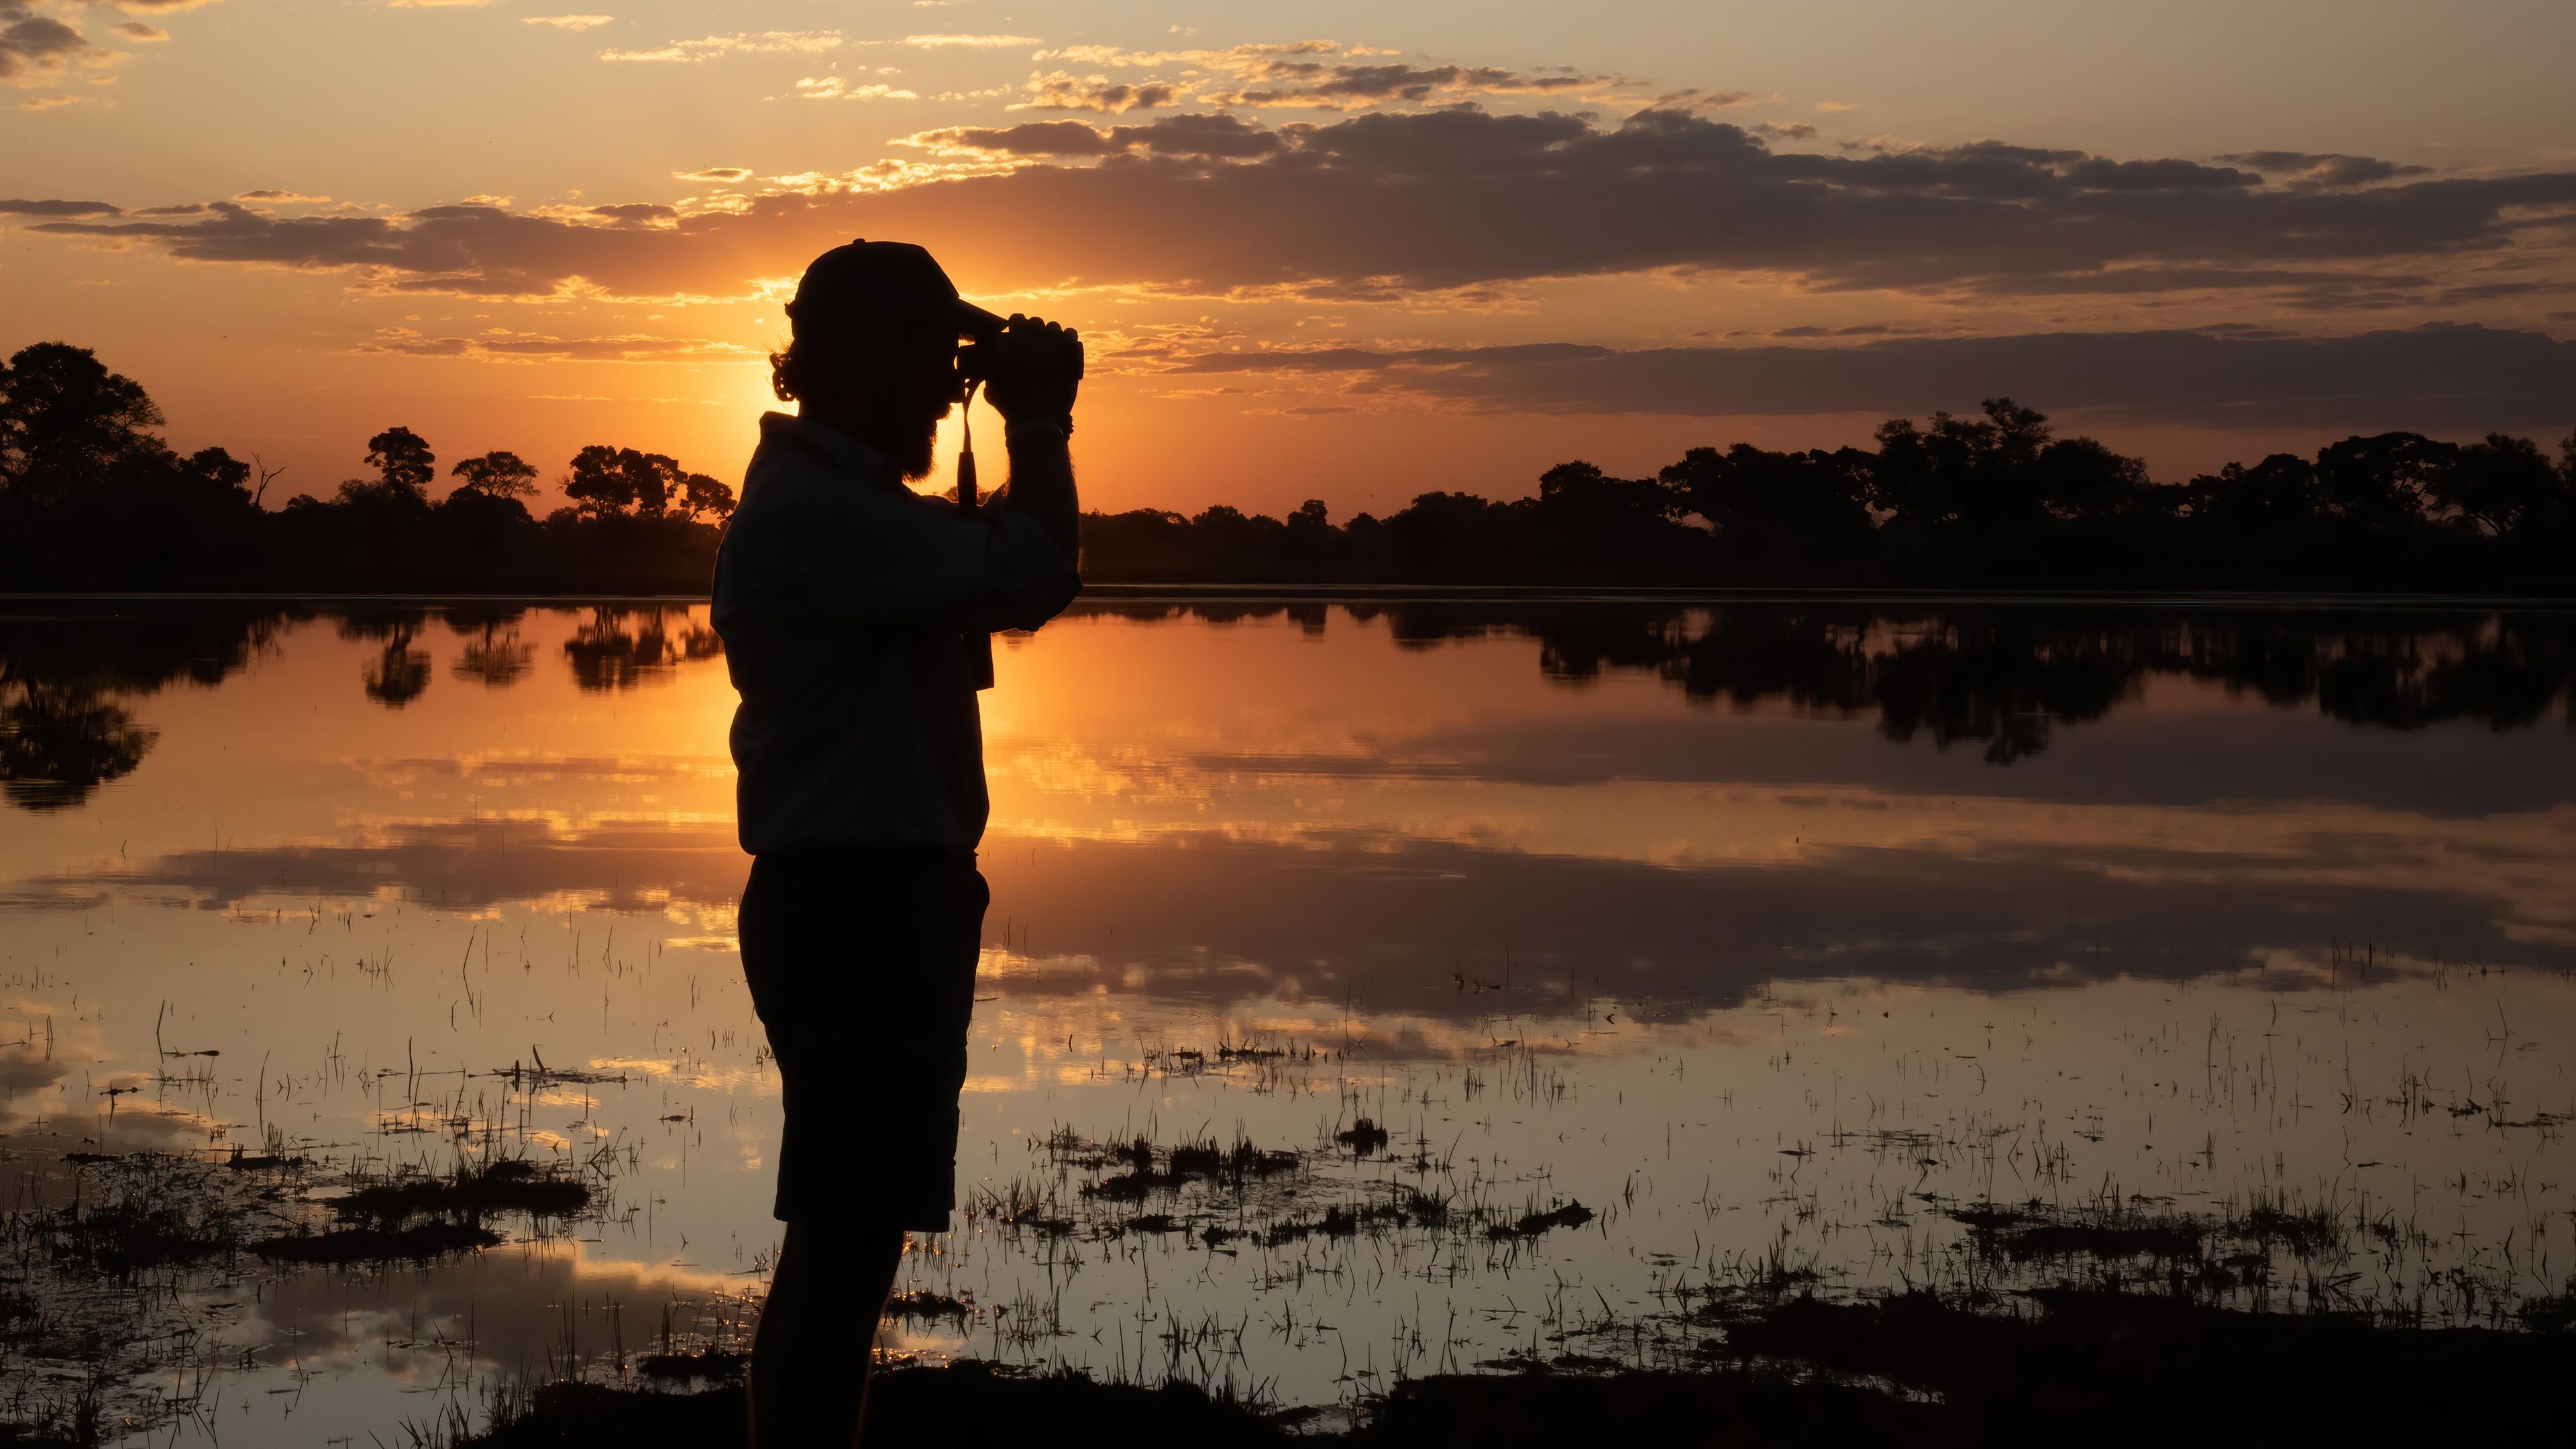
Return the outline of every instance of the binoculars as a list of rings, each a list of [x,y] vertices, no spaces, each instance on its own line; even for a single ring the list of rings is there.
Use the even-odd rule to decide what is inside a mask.
[[[956,303],[958,335],[961,339],[956,362],[961,377],[971,386],[979,386],[990,380],[991,374],[987,360],[996,353],[1008,319],[961,300]],[[1083,374],[1081,360],[1077,353],[1074,377],[1078,381]]]

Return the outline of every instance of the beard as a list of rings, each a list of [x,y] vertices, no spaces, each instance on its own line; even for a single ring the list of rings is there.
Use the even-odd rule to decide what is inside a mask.
[[[937,418],[919,425],[917,433],[907,435],[900,444],[898,452],[892,459],[907,482],[918,482],[930,474],[935,464]]]

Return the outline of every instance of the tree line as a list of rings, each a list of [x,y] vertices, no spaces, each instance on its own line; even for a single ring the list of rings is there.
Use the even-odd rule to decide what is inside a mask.
[[[436,498],[440,461],[430,442],[406,426],[389,426],[368,439],[364,475],[343,480],[325,498],[302,492],[271,508],[267,497],[281,472],[213,446],[182,457],[153,432],[165,419],[141,385],[104,367],[89,349],[39,342],[0,363],[0,577],[13,589],[418,592],[695,592],[705,589],[722,525],[736,503],[732,487],[667,455],[605,444],[581,447],[558,480],[568,503],[538,518],[525,502],[537,494],[538,467],[506,450],[457,459],[445,472],[451,486]]]
[[[2532,440],[2499,433],[2462,445],[2403,431],[2343,438],[2308,456],[2282,453],[2171,484],[2152,480],[2143,462],[2087,437],[2060,437],[2043,413],[1997,397],[1975,414],[1887,421],[1866,449],[1695,448],[1648,478],[1619,478],[1580,460],[1548,469],[1534,496],[1500,501],[1461,491],[1427,491],[1383,518],[1365,512],[1339,523],[1314,499],[1280,519],[1217,504],[1194,515],[1151,509],[1084,516],[1084,572],[1098,582],[1553,584],[1673,586],[2283,588],[2565,593],[2576,575],[2576,434],[2551,456]],[[0,569],[17,589],[703,592],[733,491],[665,455],[600,444],[581,449],[559,480],[568,505],[534,517],[537,468],[507,451],[486,452],[451,465],[452,490],[433,503],[438,459],[426,439],[395,426],[368,440],[368,475],[267,508],[273,471],[214,447],[181,458],[152,432],[162,417],[140,386],[65,343],[24,348],[0,368]]]
[[[2144,463],[2088,437],[2059,437],[2043,413],[1997,397],[1974,415],[1890,420],[1875,430],[1875,449],[1693,448],[1649,478],[1619,478],[1581,460],[1548,469],[1535,496],[1500,502],[1462,491],[1425,492],[1383,519],[1362,513],[1337,526],[1317,500],[1279,520],[1219,505],[1192,516],[1152,509],[1084,519],[1085,575],[1098,580],[1624,584],[1679,586],[2473,589],[2494,592],[2565,592],[2576,579],[2576,434],[2551,458],[2532,440],[2495,433],[2466,446],[2403,431],[2344,438],[2307,457],[2284,453],[2172,484],[2152,481]]]

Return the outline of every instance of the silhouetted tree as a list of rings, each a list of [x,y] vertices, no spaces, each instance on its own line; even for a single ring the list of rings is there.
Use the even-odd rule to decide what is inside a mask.
[[[2457,452],[2455,447],[2413,433],[2393,432],[2367,437],[2351,437],[2323,448],[2317,455],[2315,473],[2320,504],[2349,524],[2370,532],[2398,536],[2416,531],[2427,519],[2432,495]]]
[[[190,455],[179,467],[178,472],[183,479],[201,486],[203,492],[232,502],[232,495],[238,495],[240,501],[250,501],[252,465],[234,458],[222,447],[210,446]]]
[[[562,489],[582,515],[600,517],[637,513],[657,517],[665,512],[674,492],[684,490],[687,475],[674,458],[664,455],[592,444],[581,449],[571,461]]]
[[[531,497],[536,493],[537,469],[509,451],[497,450],[461,460],[451,469],[451,475],[464,480],[461,486],[494,498]]]
[[[2231,462],[2214,475],[2200,475],[2184,486],[2185,507],[2194,525],[2202,531],[2265,536],[2287,535],[2309,527],[2319,510],[2315,471],[2310,461],[2292,454],[2273,454],[2251,468]]]
[[[681,503],[684,516],[694,523],[702,514],[719,522],[728,519],[736,504],[734,489],[719,480],[701,473],[690,473],[682,480]]]
[[[91,350],[57,342],[40,342],[20,349],[0,369],[0,496],[30,508],[49,506],[136,463],[166,460],[167,448],[145,429],[162,425],[164,417],[139,384],[101,365]]]
[[[1277,519],[1219,503],[1193,517],[1152,509],[1086,517],[1084,569],[1101,580],[1526,584],[2431,588],[2563,592],[2576,584],[2576,435],[2554,465],[2533,442],[2500,434],[2463,447],[2404,432],[2342,439],[2305,458],[2283,453],[2168,486],[2151,482],[2142,463],[2088,437],[2059,437],[2044,413],[1998,396],[1972,414],[1888,420],[1869,447],[1782,453],[1754,447],[1694,448],[1649,478],[1619,478],[1580,460],[1546,470],[1531,496],[1498,501],[1453,488],[1424,492],[1388,516],[1360,513],[1338,527],[1317,499]],[[66,343],[23,348],[0,372],[0,578],[46,587],[662,592],[704,588],[734,490],[666,455],[597,443],[579,450],[562,481],[570,504],[539,521],[526,508],[535,470],[503,450],[465,459],[451,470],[460,484],[434,509],[425,499],[436,459],[417,433],[392,427],[369,441],[375,476],[343,484],[332,502],[301,495],[273,514],[258,505],[270,473],[212,447],[181,460],[147,429],[160,418],[141,388]]]
[[[1796,561],[1837,554],[1859,545],[1870,534],[1871,455],[1856,448],[1781,454],[1740,443],[1727,449],[1693,448],[1659,475],[1674,492],[1681,508],[1710,522],[1730,559],[1739,566],[1749,557]]]
[[[2570,504],[2571,480],[2549,461],[2535,442],[2502,434],[2489,434],[2482,443],[2458,449],[2431,481],[2426,491],[2437,504],[2454,512],[2464,522],[2493,537],[2516,536],[2562,519]]]
[[[406,427],[395,425],[369,439],[366,463],[378,470],[381,486],[388,492],[400,492],[425,501],[427,485],[435,478],[435,456],[426,441]]]

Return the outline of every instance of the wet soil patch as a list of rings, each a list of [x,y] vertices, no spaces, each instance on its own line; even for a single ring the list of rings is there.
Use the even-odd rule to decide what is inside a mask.
[[[2033,1290],[1994,1310],[1977,1310],[1922,1292],[1842,1305],[1804,1297],[1770,1308],[1708,1314],[1722,1334],[1702,1346],[1716,1360],[1794,1365],[1854,1380],[1873,1380],[1939,1398],[1941,1438],[1965,1442],[1980,1425],[2003,1438],[2083,1437],[2096,1442],[2449,1442],[2465,1434],[2535,1435],[2560,1415],[2557,1389],[2576,1368],[2576,1336],[2476,1328],[2416,1329],[2380,1326],[2358,1315],[2227,1311],[2167,1296],[2070,1288]]]
[[[1032,1442],[1060,1449],[1133,1449],[1140,1444],[1250,1444],[1286,1441],[1279,1417],[1214,1399],[1193,1387],[1157,1389],[1103,1384],[1076,1375],[1020,1376],[974,1363],[936,1369],[895,1369],[881,1374],[870,1390],[869,1442],[892,1445]],[[692,1449],[733,1449],[746,1443],[744,1393],[738,1386],[689,1396],[563,1383],[538,1391],[522,1418],[466,1443],[482,1449],[530,1449],[534,1446],[597,1446],[602,1449],[648,1449],[685,1445]]]

